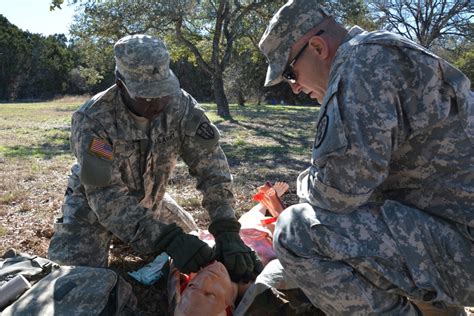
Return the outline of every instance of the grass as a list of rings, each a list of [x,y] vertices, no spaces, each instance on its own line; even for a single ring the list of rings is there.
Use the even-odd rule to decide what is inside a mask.
[[[6,228],[2,226],[0,226],[0,237],[7,235],[7,228]]]
[[[53,232],[54,217],[59,216],[70,167],[74,158],[69,148],[70,116],[85,100],[70,99],[49,102],[33,103],[0,104],[0,199],[0,254],[12,247],[24,252],[46,256],[48,244]],[[297,202],[295,183],[296,176],[309,165],[318,109],[313,107],[250,105],[243,107],[231,105],[232,120],[225,120],[216,116],[216,104],[202,104],[210,118],[221,131],[221,145],[227,157],[234,179],[235,208],[238,216],[253,206],[252,196],[265,181],[287,181],[291,186],[283,201],[287,206]],[[183,207],[191,213],[200,227],[205,228],[210,221],[201,204],[202,195],[195,188],[196,182],[188,173],[186,165],[180,160],[167,190]],[[130,248],[115,246],[111,256],[112,266],[121,271],[130,271],[147,262],[135,255]],[[148,287],[137,285],[124,275],[127,280],[132,283],[142,302],[154,302],[156,298]]]

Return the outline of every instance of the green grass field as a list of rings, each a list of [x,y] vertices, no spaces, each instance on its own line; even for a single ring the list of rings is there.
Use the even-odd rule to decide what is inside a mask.
[[[48,244],[53,232],[52,225],[55,217],[59,214],[70,167],[75,162],[69,147],[70,119],[72,112],[79,107],[84,100],[59,100],[54,102],[32,103],[0,104],[0,192],[0,254],[12,247],[24,252],[46,256]],[[290,106],[263,106],[250,105],[243,107],[231,105],[232,120],[224,120],[216,115],[216,106],[212,104],[202,104],[211,120],[215,123],[221,132],[221,145],[227,156],[234,179],[235,206],[238,216],[249,209],[256,203],[250,198],[265,181],[286,181],[291,187],[282,200],[287,206],[296,203],[295,181],[298,173],[306,168],[309,164],[318,108]],[[202,196],[195,188],[195,181],[188,173],[184,163],[179,161],[176,171],[169,184],[169,192],[183,207],[191,213],[201,228],[206,228],[209,221],[206,211],[200,206]],[[133,270],[146,263],[147,258],[137,257],[130,248],[117,242],[111,253],[111,266],[120,272]],[[139,299],[141,307],[159,315],[164,303],[156,304],[156,296],[163,296],[165,284],[161,283],[152,290],[132,281],[124,274],[127,280],[131,282]]]

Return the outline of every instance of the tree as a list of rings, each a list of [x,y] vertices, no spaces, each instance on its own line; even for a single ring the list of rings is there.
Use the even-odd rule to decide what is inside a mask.
[[[79,1],[72,1],[82,6],[84,10],[81,18],[77,20],[75,34],[82,38],[97,38],[117,39],[124,35],[141,33],[156,34],[160,37],[168,39],[174,44],[178,44],[186,49],[179,57],[187,56],[192,59],[203,72],[211,78],[214,97],[217,104],[218,114],[222,116],[230,116],[228,102],[224,89],[224,71],[229,66],[235,42],[245,34],[246,30],[242,22],[247,15],[251,14],[270,0],[206,0],[181,0],[147,1],[143,0],[131,1],[124,0],[106,1]],[[57,7],[62,4],[63,0],[54,0],[50,6]]]
[[[57,34],[45,37],[39,34],[33,34],[25,31],[26,39],[28,43],[28,57],[27,69],[23,75],[24,79],[21,84],[19,98],[50,98],[56,95],[68,93],[68,84],[69,74],[74,65],[72,53],[67,46],[67,38],[62,34]]]
[[[369,3],[374,12],[379,18],[384,27],[389,30],[394,31],[411,39],[428,48],[435,44],[438,41],[451,36],[464,37],[469,33],[468,28],[473,18],[473,5],[471,0],[370,0]]]
[[[471,89],[473,89],[474,87],[474,45],[471,44],[471,49],[470,49],[466,51],[456,60],[454,64],[471,80]]]
[[[450,62],[459,69],[470,79],[471,83],[471,90],[474,85],[474,42],[468,39],[462,40],[458,38],[451,38],[446,40],[443,47],[435,47],[434,52],[439,56],[445,59]]]
[[[264,98],[273,103],[298,104],[312,104],[316,103],[305,96],[294,96],[288,85],[284,83],[275,87],[263,88],[267,65],[264,57],[258,49],[258,43],[273,14],[287,1],[283,0],[270,2],[260,7],[251,14],[245,17],[242,24],[245,32],[235,44],[233,61],[226,72],[225,82],[226,92],[242,106],[247,100],[253,100],[258,103]],[[370,30],[377,28],[375,24],[370,17],[367,5],[361,0],[334,0],[332,1],[319,1],[321,5],[329,9],[333,14],[337,21],[347,26],[351,26],[356,24]]]
[[[9,22],[6,18],[0,15],[0,100],[14,100],[21,98],[25,99],[38,98],[44,98],[51,97],[57,94],[62,94],[68,92],[68,86],[69,72],[73,68],[74,62],[71,50],[67,47],[67,40],[65,36],[61,34],[57,34],[46,37],[41,35],[23,31]]]
[[[235,41],[245,34],[246,29],[243,25],[242,20],[250,13],[254,11],[265,3],[265,1],[237,1],[219,0],[217,1],[202,1],[201,7],[189,16],[186,11],[177,12],[176,16],[172,19],[174,23],[176,35],[179,41],[185,45],[193,54],[200,68],[204,70],[212,79],[214,94],[220,116],[230,116],[227,97],[224,88],[224,72],[229,65]],[[207,59],[203,54],[205,50],[199,49],[198,44],[203,41],[211,43],[211,50],[210,55]]]
[[[19,28],[12,24],[2,15],[0,15],[0,100],[12,100],[16,99],[20,91],[21,84],[24,79],[24,74],[27,70],[27,66],[29,63],[28,44],[23,32]]]

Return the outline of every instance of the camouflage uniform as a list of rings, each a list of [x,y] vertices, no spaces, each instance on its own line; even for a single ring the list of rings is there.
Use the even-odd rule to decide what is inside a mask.
[[[95,96],[74,113],[72,119],[71,145],[78,162],[72,169],[62,210],[62,216],[55,225],[55,232],[48,251],[50,259],[59,263],[73,265],[106,266],[109,246],[112,234],[129,244],[140,254],[155,254],[159,235],[166,224],[175,222],[187,231],[197,228],[194,220],[165,192],[179,155],[187,165],[191,174],[197,179],[197,187],[203,194],[203,206],[209,211],[210,219],[235,218],[233,207],[234,199],[231,190],[232,180],[225,155],[219,145],[219,132],[190,95],[179,88],[164,111],[150,123],[149,134],[139,129],[122,99],[118,87],[115,85]],[[94,149],[93,144],[104,146],[102,151]]]
[[[328,87],[319,114],[312,156],[312,166],[298,177],[298,194],[305,203],[295,205],[285,210],[278,219],[274,237],[274,247],[286,272],[302,289],[314,304],[328,314],[367,315],[371,314],[414,315],[418,312],[407,298],[428,302],[440,308],[447,305],[470,306],[474,305],[474,108],[470,82],[461,72],[430,52],[405,38],[386,32],[366,32],[354,26],[338,49],[332,64]],[[276,81],[269,75],[266,82]]]

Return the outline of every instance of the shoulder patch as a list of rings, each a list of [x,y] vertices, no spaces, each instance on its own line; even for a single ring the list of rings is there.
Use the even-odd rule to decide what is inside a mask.
[[[319,148],[325,137],[328,126],[329,117],[325,114],[320,121],[317,126],[317,133],[315,138],[314,145],[315,148]]]
[[[106,141],[102,139],[93,137],[89,146],[89,152],[101,158],[103,158],[107,160],[112,160],[113,158],[113,147]]]
[[[202,122],[199,126],[196,132],[196,135],[206,140],[214,139],[216,137],[215,132],[211,125],[207,122]]]

